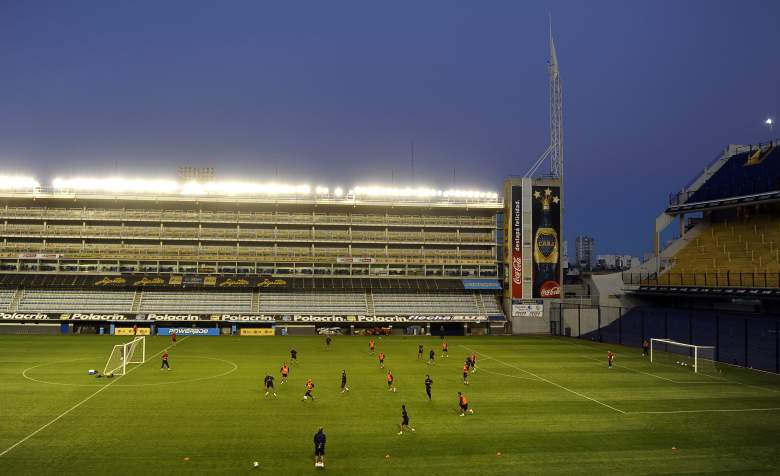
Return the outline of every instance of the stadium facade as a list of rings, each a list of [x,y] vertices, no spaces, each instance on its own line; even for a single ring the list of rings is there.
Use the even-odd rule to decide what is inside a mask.
[[[444,331],[454,333],[548,332],[549,324],[537,310],[546,298],[560,298],[560,194],[551,181],[507,182],[511,194],[525,189],[527,230],[539,235],[536,245],[526,245],[527,291],[512,295],[512,252],[504,252],[513,236],[510,214],[515,213],[496,192],[359,187],[346,191],[322,187],[153,181],[89,180],[56,180],[50,189],[22,180],[5,180],[6,190],[0,192],[2,247],[0,254],[0,305],[4,322],[66,321],[71,322],[154,321],[229,322],[260,326],[279,323],[316,323],[318,328],[327,325],[421,327],[418,332]],[[505,322],[514,312],[517,322],[510,326]],[[542,279],[539,269],[550,275]]]

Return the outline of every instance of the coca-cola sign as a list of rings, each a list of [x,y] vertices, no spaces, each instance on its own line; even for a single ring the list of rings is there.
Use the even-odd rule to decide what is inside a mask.
[[[541,298],[560,298],[561,293],[561,289],[560,284],[556,281],[545,281],[540,287],[539,293]]]
[[[512,237],[511,254],[511,295],[513,299],[522,299],[522,276],[523,272],[522,255],[522,187],[518,186],[512,186],[511,195],[511,220],[512,226],[511,233]]]

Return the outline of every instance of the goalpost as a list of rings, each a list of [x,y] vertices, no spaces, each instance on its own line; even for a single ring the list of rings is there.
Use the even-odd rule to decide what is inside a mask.
[[[122,344],[118,344],[114,346],[104,369],[103,375],[125,375],[128,364],[141,364],[145,362],[145,336],[138,336],[128,343]]]
[[[650,341],[650,361],[662,363],[674,364],[690,368],[697,373],[708,370],[715,370],[715,364],[714,353],[715,347],[711,346],[701,346],[683,343],[668,339],[660,339],[652,338]]]

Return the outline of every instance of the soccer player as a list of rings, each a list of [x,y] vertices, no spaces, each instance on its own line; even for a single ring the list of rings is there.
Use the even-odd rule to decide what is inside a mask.
[[[447,341],[444,341],[442,344],[442,357],[448,357],[448,345]]]
[[[138,326],[139,325],[135,324],[133,326],[133,335],[136,336],[138,332]]]
[[[161,358],[162,359],[160,371],[164,368],[166,368],[170,371],[171,369],[169,365],[169,355],[167,351],[168,350],[164,350],[162,355]]]
[[[394,377],[391,372],[392,371],[388,370],[386,378],[388,386],[388,391],[392,392],[396,392],[396,388],[394,385]]]
[[[349,388],[347,386],[347,377],[345,369],[343,371],[342,369],[341,382],[341,393],[349,392]]]
[[[608,361],[608,368],[612,369],[614,357],[614,353],[610,350],[607,355]]]
[[[281,375],[282,379],[281,384],[282,384],[286,383],[288,378],[289,372],[289,367],[285,361],[283,365],[280,370]]]
[[[325,340],[326,344],[326,349],[329,350],[332,339],[330,335],[328,335]]]
[[[422,344],[418,345],[417,359],[420,360],[421,360],[423,356],[424,348]]]
[[[297,352],[295,349],[291,349],[290,352],[291,358],[291,362],[296,364],[298,363],[297,358]]]
[[[265,389],[266,389],[264,397],[265,396],[266,398],[271,392],[275,398],[277,395],[274,388],[274,377],[270,375],[266,375],[264,379]]]
[[[379,358],[380,368],[384,368],[384,364],[385,356],[384,352],[380,352],[378,358]]]
[[[375,350],[375,342],[372,338],[371,340],[370,338],[369,345],[370,354],[373,355]]]
[[[473,414],[473,409],[469,409],[468,406],[468,401],[466,397],[462,392],[458,392],[460,410],[461,410],[460,416],[463,417],[467,413]]]
[[[404,429],[410,430],[414,433],[415,429],[409,426],[409,418],[405,405],[402,405],[402,420],[399,426],[399,430],[398,435],[402,435],[404,431]]]
[[[468,380],[469,372],[469,365],[468,363],[464,363],[463,370],[463,381],[464,385],[468,385],[469,384]]]
[[[173,331],[171,334],[171,340],[173,345],[175,346],[176,344],[177,339],[177,335],[176,331]]]
[[[428,364],[433,365],[435,364],[434,359],[435,361],[435,351],[432,349],[430,349],[429,354],[429,359]]]
[[[324,468],[324,460],[326,436],[321,426],[318,431],[314,436],[315,456],[315,467],[320,467]]]
[[[643,350],[643,357],[647,357],[649,352],[650,345],[649,341],[645,339],[643,342],[642,346]]]
[[[476,367],[477,355],[475,351],[470,357],[472,373],[476,372]]]
[[[432,380],[429,375],[426,375],[425,384],[426,393],[429,401],[431,401],[432,400],[431,389],[433,381]]]
[[[314,387],[314,386],[313,382],[311,378],[307,378],[306,385],[306,389],[305,394],[302,400],[303,401],[307,400],[310,397],[313,402],[315,399],[313,395],[312,396],[312,391]]]

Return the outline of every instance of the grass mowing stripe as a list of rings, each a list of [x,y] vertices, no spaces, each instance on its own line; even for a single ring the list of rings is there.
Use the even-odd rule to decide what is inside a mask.
[[[655,411],[643,411],[627,412],[627,414],[667,414],[690,413],[708,413],[731,412],[746,412],[769,411],[775,411],[780,410],[780,407],[772,407],[768,408],[759,408],[737,409],[712,409],[690,410]]]
[[[484,356],[489,359],[493,360],[507,366],[514,368],[545,382],[564,390],[568,392],[586,399],[622,414],[626,414],[626,412],[615,407],[578,392],[556,383],[552,381],[537,375],[529,371],[492,357],[486,354],[477,351],[466,346],[460,345],[471,352],[475,352]]]
[[[34,436],[74,410],[108,388],[109,387],[134,370],[142,366],[143,363],[128,370],[124,375],[120,376],[103,386],[56,417],[0,453],[0,457],[2,457]],[[152,355],[148,361],[164,352],[174,345],[173,343],[167,347]],[[182,339],[182,342],[190,337],[188,335]]]

